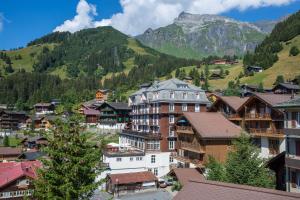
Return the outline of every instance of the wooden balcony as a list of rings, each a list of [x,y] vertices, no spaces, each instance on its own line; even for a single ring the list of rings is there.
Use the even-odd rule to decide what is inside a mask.
[[[240,115],[236,114],[229,114],[225,116],[230,120],[235,121],[241,121],[242,119],[242,117]]]
[[[247,113],[245,116],[245,120],[249,120],[248,121],[252,120],[256,121],[257,120],[267,121],[271,121],[272,119],[270,114],[268,113]]]
[[[260,129],[250,128],[249,131],[250,134],[255,137],[261,137],[278,138],[284,138],[284,133],[283,129],[275,129],[277,130],[269,129]]]
[[[178,135],[178,133],[189,134],[194,134],[193,130],[191,126],[176,126],[176,131]]]
[[[203,162],[203,161],[196,159],[191,159],[187,157],[183,157],[183,156],[178,155],[173,157],[175,158],[175,159],[181,162],[187,163],[191,163],[197,166],[198,167],[202,168],[204,167]]]
[[[199,144],[195,144],[187,142],[182,141],[178,141],[179,145],[179,148],[182,149],[189,151],[195,152],[200,154],[204,154],[205,152],[205,151],[204,147]]]

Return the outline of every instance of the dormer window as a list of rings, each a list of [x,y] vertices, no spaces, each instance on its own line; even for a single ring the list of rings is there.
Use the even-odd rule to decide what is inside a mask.
[[[173,91],[171,92],[170,93],[170,99],[174,99],[175,97],[175,95]]]
[[[200,94],[198,93],[196,93],[196,99],[200,99]]]

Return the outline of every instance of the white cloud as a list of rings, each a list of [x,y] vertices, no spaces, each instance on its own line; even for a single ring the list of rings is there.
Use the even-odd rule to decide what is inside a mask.
[[[170,24],[178,16],[180,12],[184,11],[199,14],[220,14],[233,9],[237,9],[241,11],[251,8],[256,8],[270,6],[279,6],[291,3],[295,0],[119,0],[122,7],[122,12],[114,14],[110,19],[104,19],[100,21],[95,21],[95,17],[97,14],[95,6],[86,2],[86,0],[80,0],[77,7],[77,15],[71,20],[65,21],[63,25],[57,27],[54,31],[67,31],[74,32],[86,28],[110,25],[123,32],[132,35],[136,35],[142,33],[149,27],[156,28]]]

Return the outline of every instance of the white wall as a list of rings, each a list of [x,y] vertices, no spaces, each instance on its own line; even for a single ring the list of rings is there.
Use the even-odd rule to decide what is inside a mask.
[[[268,138],[261,138],[261,148],[260,157],[265,158],[269,158],[269,142]]]
[[[284,151],[286,151],[286,139],[282,139],[281,141],[280,139],[279,146],[280,144],[279,149],[280,153]]]

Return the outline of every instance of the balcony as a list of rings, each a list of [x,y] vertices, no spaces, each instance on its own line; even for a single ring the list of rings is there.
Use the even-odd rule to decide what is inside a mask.
[[[179,145],[179,148],[182,149],[189,151],[195,152],[200,154],[204,154],[205,152],[205,151],[204,147],[199,144],[186,142],[182,141],[178,141]]]
[[[247,113],[245,116],[245,120],[258,120],[269,121],[269,120],[271,121],[272,119],[270,114],[268,113]]]
[[[293,155],[289,154],[286,154],[285,162],[287,167],[298,169],[300,170],[300,156]]]
[[[176,131],[178,135],[178,133],[189,134],[194,134],[193,130],[191,126],[176,126]]]
[[[161,139],[162,137],[160,133],[146,132],[139,131],[129,130],[123,130],[120,135],[123,135],[135,137],[146,139]]]
[[[229,120],[233,120],[240,121],[243,119],[239,116],[241,115],[235,114],[225,114],[225,115]]]
[[[196,165],[197,167],[204,168],[203,161],[196,159],[192,159],[187,157],[179,156],[181,155],[177,155],[173,157],[178,161],[186,163],[190,163]]]
[[[279,129],[273,130],[274,129],[269,129],[263,128],[265,129],[250,128],[249,131],[250,134],[255,137],[261,137],[278,138],[284,138],[284,133],[283,129]]]

